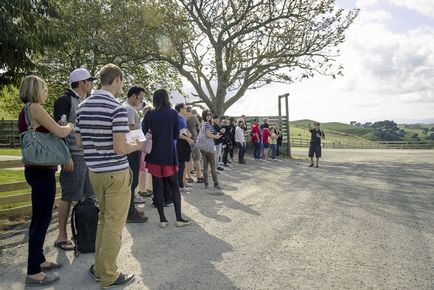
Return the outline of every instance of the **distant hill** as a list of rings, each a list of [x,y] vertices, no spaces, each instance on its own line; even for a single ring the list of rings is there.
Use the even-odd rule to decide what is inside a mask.
[[[330,122],[328,123],[321,123],[321,128],[326,131],[344,135],[351,135],[356,137],[360,137],[368,140],[375,141],[379,141],[380,139],[374,135],[374,129],[370,128],[361,128],[338,122]],[[291,121],[290,124],[292,126],[303,129],[307,129],[308,123],[313,123],[314,121],[306,119],[303,120]]]

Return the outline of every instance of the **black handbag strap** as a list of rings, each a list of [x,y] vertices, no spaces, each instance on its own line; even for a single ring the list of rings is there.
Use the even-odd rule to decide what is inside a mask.
[[[73,208],[71,216],[71,225],[72,237],[74,244],[74,252],[75,256],[79,256],[80,254],[77,243],[78,239],[76,225],[75,216],[76,218],[76,208],[79,203],[77,203]]]

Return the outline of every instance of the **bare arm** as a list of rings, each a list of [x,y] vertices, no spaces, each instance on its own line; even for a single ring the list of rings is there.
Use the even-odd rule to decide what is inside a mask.
[[[143,142],[138,142],[134,144],[128,144],[125,135],[125,133],[113,133],[113,148],[116,154],[121,155],[126,155],[135,151],[140,150],[143,146]]]
[[[33,103],[30,107],[30,114],[36,126],[38,124],[44,127],[53,134],[58,137],[63,138],[69,135],[69,133],[73,130],[74,126],[73,124],[69,123],[65,126],[61,126],[57,123],[54,120],[46,111],[41,105],[37,103]]]

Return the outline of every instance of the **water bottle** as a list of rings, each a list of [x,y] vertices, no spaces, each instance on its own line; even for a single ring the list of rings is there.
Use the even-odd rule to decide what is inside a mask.
[[[61,117],[61,120],[60,121],[62,125],[66,125],[67,123],[67,117],[64,113]]]

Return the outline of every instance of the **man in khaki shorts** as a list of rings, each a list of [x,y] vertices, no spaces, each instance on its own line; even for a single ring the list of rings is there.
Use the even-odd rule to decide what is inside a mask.
[[[127,110],[115,98],[120,96],[123,84],[123,73],[117,65],[109,64],[101,68],[100,75],[102,88],[93,92],[93,94],[80,104],[77,112],[76,127],[76,144],[83,148],[85,162],[90,172],[90,180],[96,195],[100,210],[96,241],[95,263],[90,267],[89,272],[92,277],[101,284],[102,289],[131,284],[134,280],[134,275],[117,272],[117,257],[121,248],[122,231],[126,221],[131,196],[130,187],[132,180],[132,175],[126,155],[143,147],[143,141],[132,144],[127,143],[126,135],[129,131]]]

